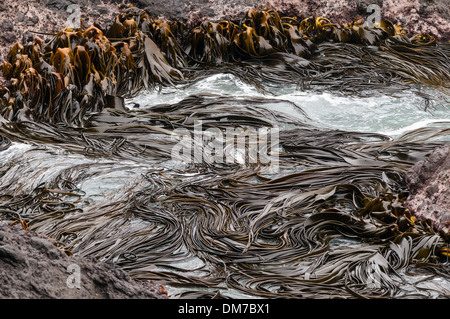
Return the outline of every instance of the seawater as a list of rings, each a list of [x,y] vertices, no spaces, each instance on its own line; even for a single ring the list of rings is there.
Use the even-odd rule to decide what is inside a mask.
[[[264,98],[266,102],[273,99],[275,103],[264,103],[264,107],[286,114],[292,118],[322,128],[334,129],[354,132],[375,133],[384,134],[394,139],[411,130],[439,123],[450,124],[450,103],[439,99],[427,108],[424,98],[412,92],[399,92],[398,96],[379,95],[366,97],[345,96],[329,92],[301,91],[294,86],[287,85],[269,88],[269,93],[263,94],[250,85],[229,74],[217,74],[201,80],[189,86],[166,87],[159,91],[145,93],[126,101],[127,108],[150,108],[155,105],[176,103],[191,95],[207,93],[236,98],[251,97]],[[33,146],[14,142],[9,149],[0,153],[0,167],[12,162],[23,161],[25,165],[31,165],[28,172],[39,175],[38,182],[44,182],[72,165],[87,163],[101,165],[103,160],[93,159],[80,154],[72,154],[46,146],[28,154]],[[131,163],[116,163],[116,167],[111,169],[106,173],[87,180],[78,186],[85,195],[85,205],[111,198],[117,193],[124,191],[145,171],[145,167]],[[202,263],[200,259],[194,258],[177,266],[187,269],[196,269]],[[169,294],[180,293],[183,289],[167,286]],[[334,245],[357,245],[357,242],[334,242]],[[230,296],[252,298],[249,296],[228,292]],[[25,176],[18,180],[26,184]],[[299,109],[291,104],[296,103]],[[110,161],[104,160],[105,165]],[[163,168],[171,167],[166,164]],[[124,165],[126,169],[119,168]]]
[[[290,103],[268,103],[263,106],[279,112],[283,112],[294,118],[321,128],[337,129],[346,131],[384,134],[395,138],[411,130],[442,122],[450,123],[450,101],[437,100],[428,108],[424,98],[412,91],[401,91],[395,96],[379,95],[366,97],[345,96],[328,92],[322,92],[300,91],[293,85],[278,86],[269,88],[269,94],[260,93],[252,86],[229,74],[218,74],[199,81],[194,84],[182,89],[175,87],[168,87],[127,100],[127,107],[132,108],[137,105],[141,108],[148,108],[160,104],[167,104],[179,102],[190,95],[196,95],[205,93],[236,97],[255,97],[278,100],[283,100],[294,103],[308,115],[308,119],[294,106]],[[423,90],[428,93],[439,95],[440,93],[429,88]]]

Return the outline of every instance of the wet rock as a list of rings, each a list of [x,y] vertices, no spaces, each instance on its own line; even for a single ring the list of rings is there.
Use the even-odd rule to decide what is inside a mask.
[[[163,292],[157,289],[155,284],[148,282],[143,283],[132,280],[127,273],[113,264],[100,262],[92,259],[70,256],[65,253],[46,238],[32,231],[24,231],[19,224],[12,226],[0,222],[0,299],[11,298],[20,298],[24,299],[35,298],[104,299],[114,299],[123,298],[144,299],[167,298]],[[77,283],[75,276],[71,277],[78,270],[79,282]],[[149,287],[155,287],[152,291]]]
[[[450,238],[450,142],[435,149],[426,160],[419,162],[410,169],[406,174],[406,180],[410,193],[405,206],[420,220],[428,220],[436,231],[441,232],[445,237]]]

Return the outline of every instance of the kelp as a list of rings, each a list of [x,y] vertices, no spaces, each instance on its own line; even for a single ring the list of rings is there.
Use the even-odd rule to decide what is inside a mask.
[[[404,205],[408,195],[403,173],[417,162],[424,159],[449,136],[448,123],[417,129],[395,139],[382,134],[316,128],[300,106],[277,98],[237,97],[208,94],[192,95],[176,103],[129,109],[125,105],[125,98],[166,85],[183,88],[206,76],[217,73],[230,73],[266,92],[269,85],[295,84],[303,90],[332,90],[346,94],[373,94],[374,88],[390,93],[422,84],[444,90],[448,87],[449,48],[447,44],[438,44],[428,35],[407,37],[400,27],[385,20],[369,29],[359,21],[338,25],[325,18],[311,17],[301,20],[294,17],[281,17],[275,10],[250,10],[239,20],[204,21],[189,27],[178,21],[153,20],[145,11],[129,6],[117,17],[108,31],[94,26],[63,30],[47,41],[37,38],[32,45],[15,44],[2,68],[9,85],[0,89],[0,152],[6,151],[18,142],[31,145],[0,161],[0,219],[50,237],[66,253],[115,262],[137,280],[157,280],[184,290],[172,296],[183,298],[228,298],[239,292],[247,296],[278,298],[448,298],[448,290],[423,281],[424,276],[448,279],[448,236],[431,227],[430,223],[417,220]],[[257,139],[252,147],[264,146],[267,153],[277,153],[279,172],[267,175],[264,162],[240,163],[233,149],[226,148],[223,155],[235,162],[215,162],[210,155],[211,140],[195,137],[200,123],[202,132],[211,128],[225,136],[228,129],[256,132],[260,129],[279,129],[278,141],[269,147]],[[173,161],[172,150],[186,137],[191,137],[193,156],[202,155],[202,160],[186,163]],[[288,104],[300,116],[295,118],[270,107],[278,103]]]
[[[84,115],[90,112],[97,112],[109,107],[121,107],[113,102],[125,97],[135,96],[144,90],[152,90],[158,85],[172,85],[194,80],[205,74],[230,72],[254,84],[258,82],[281,83],[295,83],[304,88],[316,87],[354,95],[372,89],[402,90],[408,85],[429,85],[447,93],[448,85],[449,52],[447,46],[437,43],[431,35],[421,33],[408,38],[402,28],[384,20],[370,28],[358,20],[340,25],[322,17],[308,17],[301,21],[294,17],[282,17],[274,10],[249,10],[240,20],[204,21],[190,29],[178,20],[169,21],[151,18],[145,11],[132,7],[127,7],[117,17],[109,30],[101,30],[97,25],[60,31],[52,39],[45,41],[37,37],[33,44],[24,46],[18,43],[10,51],[2,67],[3,73],[9,84],[1,89],[0,115],[9,120],[16,121],[31,119],[73,126],[84,126]]]
[[[184,290],[174,297],[230,298],[229,290],[249,295],[270,298],[373,298],[446,297],[448,292],[438,287],[424,287],[404,278],[403,272],[416,279],[425,275],[448,278],[444,269],[446,243],[444,238],[425,221],[417,221],[404,206],[408,194],[403,173],[416,162],[427,157],[440,142],[436,138],[449,135],[446,126],[415,130],[393,140],[385,135],[320,129],[264,107],[264,103],[282,102],[274,99],[240,98],[211,95],[189,96],[176,104],[160,104],[147,109],[123,111],[107,109],[90,117],[81,131],[42,123],[23,122],[2,131],[3,140],[21,141],[25,139],[38,145],[22,152],[11,164],[0,171],[0,217],[9,223],[22,222],[29,228],[54,239],[58,247],[70,254],[115,262],[137,280],[157,280]],[[260,165],[249,166],[204,162],[181,166],[167,166],[171,159],[170,149],[180,140],[173,135],[179,128],[194,134],[198,120],[203,123],[204,129],[217,128],[222,131],[237,126],[258,128],[285,125],[278,136],[282,151],[279,155],[280,173],[275,175],[262,174]],[[90,182],[107,183],[110,178],[117,180],[113,191],[98,194],[88,187]],[[56,167],[55,157],[61,149],[70,151]],[[198,287],[208,290],[198,294]]]

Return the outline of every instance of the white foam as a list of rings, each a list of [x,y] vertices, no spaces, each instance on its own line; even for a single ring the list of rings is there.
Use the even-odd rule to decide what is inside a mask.
[[[414,130],[428,126],[431,124],[438,123],[445,123],[450,124],[450,119],[427,119],[425,120],[421,120],[410,125],[400,128],[396,130],[392,130],[383,132],[378,132],[391,136],[398,136]]]

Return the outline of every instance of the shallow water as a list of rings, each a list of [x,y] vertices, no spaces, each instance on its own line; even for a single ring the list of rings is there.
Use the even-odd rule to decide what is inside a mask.
[[[435,101],[431,107],[426,108],[425,99],[412,92],[399,92],[396,97],[379,95],[372,97],[364,97],[345,96],[329,93],[303,92],[298,90],[295,86],[271,87],[270,91],[273,95],[260,93],[252,86],[229,74],[218,74],[199,81],[182,89],[174,88],[163,88],[162,90],[140,95],[127,101],[127,107],[132,108],[137,105],[141,108],[149,108],[159,104],[176,103],[191,95],[207,93],[235,97],[262,97],[268,99],[280,99],[295,103],[299,107],[307,114],[308,118],[290,103],[283,103],[265,104],[265,106],[277,111],[285,113],[292,117],[319,127],[349,131],[385,134],[394,138],[411,130],[441,122],[448,123],[450,119],[450,101]],[[431,89],[423,89],[428,93],[434,91]],[[434,92],[437,96],[440,92]]]
[[[394,139],[411,130],[436,124],[450,126],[450,103],[439,100],[434,102],[425,110],[426,100],[412,92],[399,92],[398,96],[379,95],[366,98],[340,95],[327,92],[322,93],[298,91],[295,86],[270,87],[271,94],[263,94],[251,86],[228,74],[218,74],[204,79],[188,86],[175,88],[167,87],[158,92],[151,92],[126,101],[128,109],[147,109],[162,104],[174,104],[192,95],[203,94],[214,94],[220,97],[232,97],[236,99],[247,97],[264,98],[264,103],[260,105],[271,110],[284,113],[288,117],[320,128],[353,132],[374,133],[384,134]],[[80,154],[72,154],[52,146],[40,147],[14,142],[10,148],[0,153],[0,167],[6,167],[12,163],[18,167],[27,167],[26,174],[16,177],[18,184],[31,191],[40,184],[50,180],[56,176],[65,176],[65,170],[77,165],[83,166],[82,174],[90,178],[83,178],[66,173],[75,180],[81,179],[75,186],[84,199],[76,205],[91,211],[115,201],[123,201],[126,208],[127,193],[140,192],[140,183],[149,183],[143,176],[150,172],[162,172],[169,176],[177,169],[184,169],[183,165],[174,161],[150,161],[144,164],[131,161],[114,162],[108,159],[94,158]],[[194,254],[183,255],[189,248],[183,244],[172,251],[174,257],[166,267],[163,259],[157,266],[149,265],[150,272],[160,274],[169,273],[202,278],[209,264]],[[155,234],[166,233],[166,225],[160,220],[150,222],[139,217],[135,217],[123,223],[116,233],[107,234],[118,238],[114,245],[124,245],[131,232],[136,239],[149,227],[154,227]],[[220,291],[223,296],[247,298],[256,297],[242,291],[234,290],[223,282],[210,289],[200,286],[188,286],[181,287],[164,284],[170,295],[175,295],[193,291],[208,292]],[[329,242],[331,251],[343,248],[362,248],[361,239],[340,237]],[[438,296],[433,289],[448,290],[450,283],[446,278],[434,278],[425,288],[430,290],[430,298]],[[87,255],[101,252],[101,247],[97,249],[95,242],[101,246],[102,238],[93,236],[93,242],[89,245],[81,246],[73,245],[81,250],[80,255]],[[308,259],[305,264],[295,263],[282,265],[278,267],[291,267],[302,274],[314,262]],[[183,182],[195,181],[199,177],[198,173],[190,171],[176,177]],[[106,251],[100,259],[118,261],[121,255],[110,252],[113,247],[105,247]],[[295,168],[281,170],[278,177],[303,169],[302,164]],[[275,284],[268,288],[272,293],[281,288]],[[0,178],[7,180],[15,171],[11,171]],[[35,182],[30,184],[27,177],[34,174]],[[415,288],[406,284],[404,290],[410,290],[414,292]],[[163,250],[167,248],[163,245],[157,248]],[[269,266],[257,265],[262,269]],[[269,240],[266,244],[276,244]],[[97,233],[101,235],[100,225]]]
[[[158,104],[175,103],[179,102],[190,95],[209,93],[225,96],[244,97],[263,97],[267,100],[277,99],[273,104],[268,103],[264,106],[320,128],[341,130],[345,131],[383,134],[395,139],[410,131],[424,127],[436,125],[450,126],[450,103],[439,99],[428,104],[424,98],[412,92],[398,92],[397,96],[378,95],[374,97],[360,97],[346,96],[330,93],[305,92],[297,90],[295,86],[272,87],[269,94],[262,94],[253,87],[228,74],[219,74],[204,79],[182,90],[171,88],[166,88],[159,92],[153,92],[128,100],[128,107],[150,108]],[[433,278],[432,280],[421,282],[421,287],[428,291],[430,299],[437,297],[436,289],[448,290],[450,283],[446,278]],[[341,247],[361,247],[361,240],[343,237],[334,239],[330,243],[330,249],[335,249]],[[407,280],[418,281],[424,280],[427,276],[422,277],[408,276],[403,273],[404,277],[401,286],[405,291],[418,292],[416,288],[409,284]],[[223,295],[231,297],[252,298],[252,296],[224,288],[220,290]],[[170,294],[177,294],[190,290],[185,288],[171,287],[170,284],[167,288]],[[424,89],[428,93],[441,95],[431,89]],[[290,103],[279,102],[280,99],[295,103],[298,107]],[[288,170],[283,172],[279,175],[292,173]],[[199,288],[200,291],[208,289]],[[446,140],[450,139],[448,135]]]

